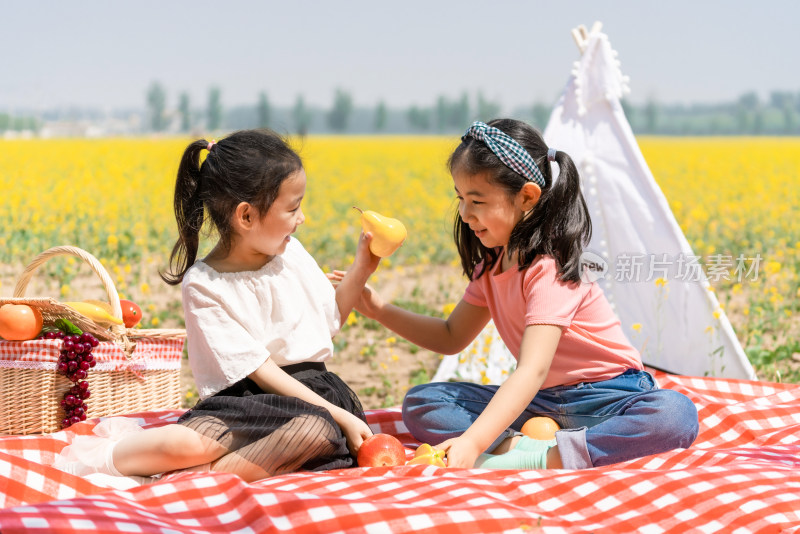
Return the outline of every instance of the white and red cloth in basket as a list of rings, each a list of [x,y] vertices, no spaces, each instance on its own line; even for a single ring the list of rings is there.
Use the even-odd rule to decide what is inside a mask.
[[[698,407],[701,432],[693,447],[605,467],[576,471],[564,470],[540,471],[453,469],[419,466],[384,468],[355,468],[325,472],[282,475],[249,484],[232,475],[209,473],[174,473],[156,483],[127,490],[110,490],[50,467],[55,455],[78,434],[89,434],[98,420],[87,421],[48,436],[0,437],[0,531],[6,534],[16,532],[284,532],[475,532],[781,532],[800,531],[800,386],[727,379],[697,378],[658,374],[659,385],[686,393]],[[372,431],[393,434],[403,442],[410,457],[418,443],[408,433],[396,408],[368,412]],[[175,421],[181,410],[131,414],[145,428]]]
[[[91,352],[98,364],[91,371],[115,371],[128,370],[134,372],[140,372],[146,370],[179,370],[181,366],[181,356],[184,340],[179,338],[171,339],[137,338],[135,348],[131,355],[127,356],[119,344],[108,342],[102,342]],[[0,340],[0,368],[55,370],[63,340],[36,339],[22,342]]]

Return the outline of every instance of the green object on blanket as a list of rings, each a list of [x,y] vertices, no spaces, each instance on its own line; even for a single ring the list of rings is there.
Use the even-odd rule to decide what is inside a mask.
[[[493,469],[545,469],[547,466],[547,454],[550,448],[556,445],[556,440],[536,440],[523,435],[517,444],[511,451],[499,455],[481,454],[475,463],[475,467]]]

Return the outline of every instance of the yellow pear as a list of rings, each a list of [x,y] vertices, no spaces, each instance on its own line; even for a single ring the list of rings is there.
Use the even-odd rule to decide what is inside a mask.
[[[361,213],[361,224],[364,231],[372,233],[373,237],[370,246],[371,252],[377,256],[382,257],[387,257],[397,250],[407,236],[407,231],[405,227],[399,220],[384,216],[374,211],[369,210],[364,211],[357,207],[353,207]]]

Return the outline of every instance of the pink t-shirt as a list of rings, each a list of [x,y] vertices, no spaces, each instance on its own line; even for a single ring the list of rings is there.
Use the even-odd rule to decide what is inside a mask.
[[[584,382],[594,382],[613,378],[628,369],[643,369],[640,354],[629,342],[601,289],[596,283],[560,282],[555,261],[551,256],[539,255],[528,268],[521,271],[515,266],[499,273],[500,259],[491,271],[472,281],[466,289],[463,299],[471,304],[488,308],[499,334],[512,354],[518,359],[523,333],[527,325],[548,324],[562,327],[562,335],[542,389],[560,385],[568,385]]]

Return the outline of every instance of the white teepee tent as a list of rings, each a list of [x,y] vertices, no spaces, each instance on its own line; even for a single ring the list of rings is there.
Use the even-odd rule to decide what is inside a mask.
[[[583,26],[574,30],[573,35],[582,54],[552,114],[544,135],[547,145],[569,153],[581,173],[583,192],[593,221],[593,237],[584,256],[588,276],[600,284],[616,312],[628,337],[641,352],[645,364],[678,374],[753,379],[755,374],[713,292],[699,263],[645,162],[620,104],[620,98],[627,89],[627,78],[622,76],[615,52],[597,22],[589,33]],[[476,341],[461,354],[445,357],[433,380],[457,379],[500,384],[514,364],[514,360],[490,323]]]

